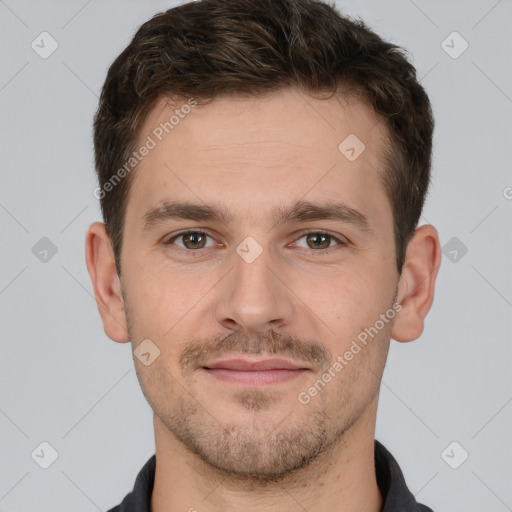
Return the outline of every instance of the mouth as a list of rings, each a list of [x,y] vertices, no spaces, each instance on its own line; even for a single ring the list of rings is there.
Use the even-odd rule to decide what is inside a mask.
[[[304,375],[311,370],[308,368],[284,359],[270,359],[258,361],[253,361],[245,359],[229,359],[210,363],[200,368],[211,376],[222,381],[245,386],[255,387],[264,386],[286,382]]]

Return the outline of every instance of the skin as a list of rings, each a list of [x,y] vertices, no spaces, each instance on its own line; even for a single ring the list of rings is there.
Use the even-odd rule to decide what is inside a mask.
[[[224,97],[194,109],[142,160],[135,172],[127,206],[121,263],[122,277],[117,276],[112,248],[103,223],[92,223],[86,237],[86,260],[106,334],[117,343],[131,342],[133,349],[148,338],[161,352],[148,367],[134,356],[139,383],[153,410],[157,461],[151,510],[245,511],[258,510],[330,510],[378,512],[382,504],[374,470],[374,438],[379,387],[391,338],[404,343],[419,338],[432,301],[441,252],[436,230],[428,225],[418,228],[409,244],[401,276],[396,269],[391,206],[382,184],[384,124],[371,108],[354,98],[315,99],[293,88],[256,98]],[[245,386],[220,380],[202,367],[210,362],[235,357],[256,361],[278,356],[308,369],[292,380],[265,386]],[[341,201],[368,219],[368,230],[350,222],[328,219],[273,224],[271,212],[300,200],[318,203]],[[143,214],[167,200],[213,203],[233,214],[231,222],[168,220],[144,231]],[[353,340],[392,308],[395,299],[401,309],[306,405],[298,400],[299,393],[306,391],[349,349]],[[180,105],[159,101],[146,119],[138,137],[141,142]],[[350,133],[365,143],[365,150],[351,162],[337,148]],[[235,249],[250,235],[263,251],[249,264]],[[205,246],[178,236],[171,245],[164,243],[187,228],[208,235]],[[335,237],[319,241],[310,231],[320,231]]]

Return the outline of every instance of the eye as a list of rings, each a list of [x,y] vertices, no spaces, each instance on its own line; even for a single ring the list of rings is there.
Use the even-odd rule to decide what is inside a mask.
[[[314,232],[309,232],[301,236],[298,240],[305,239],[306,248],[310,249],[319,250],[318,252],[324,252],[332,248],[331,242],[334,241],[338,243],[335,245],[341,245],[346,246],[347,242],[339,238],[324,232],[316,231],[312,231]]]
[[[166,241],[164,245],[176,245],[184,249],[189,250],[204,249],[202,248],[214,246],[216,244],[212,243],[208,246],[207,243],[207,238],[212,238],[204,232],[198,231],[186,231],[188,232],[183,232],[176,235]],[[183,243],[181,244],[173,244],[177,239]]]
[[[294,245],[308,249],[312,249],[318,253],[326,253],[333,248],[333,242],[335,242],[334,246],[339,245],[345,246],[349,243],[341,238],[336,237],[328,233],[319,231],[313,231],[303,234]],[[182,249],[193,251],[210,247],[217,245],[210,235],[201,231],[187,231],[176,234],[163,243],[166,245],[174,245]],[[305,247],[297,242],[305,238]],[[209,244],[207,239],[212,240]]]

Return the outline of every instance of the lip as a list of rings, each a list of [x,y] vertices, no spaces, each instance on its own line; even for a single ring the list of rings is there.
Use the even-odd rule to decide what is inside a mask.
[[[251,387],[258,387],[271,385],[285,382],[299,377],[310,370],[309,369],[283,359],[270,359],[259,361],[251,361],[243,359],[230,359],[207,364],[201,368],[209,375],[219,380],[233,384]]]
[[[284,370],[307,370],[308,368],[299,365],[287,360],[275,358],[258,361],[252,361],[238,358],[240,359],[228,359],[206,364],[202,368],[211,369],[222,369],[244,371]]]

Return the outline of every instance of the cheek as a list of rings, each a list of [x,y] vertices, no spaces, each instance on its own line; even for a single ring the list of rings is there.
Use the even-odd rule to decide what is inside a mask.
[[[323,318],[332,330],[336,332],[338,338],[356,335],[360,330],[373,324],[391,305],[394,288],[393,280],[390,275],[389,268],[377,268],[373,265],[366,268],[344,268],[323,278],[318,288],[322,292],[309,293],[307,301],[318,315]],[[389,275],[384,277],[385,273]]]
[[[181,387],[176,381],[176,378],[172,370],[166,368],[165,363],[168,356],[163,351],[160,356],[148,366],[142,364],[136,363],[136,373],[142,392],[154,411],[162,414],[171,403],[179,396]]]
[[[188,315],[199,301],[204,298],[215,283],[214,277],[205,273],[195,274],[186,271],[185,267],[175,265],[171,267],[167,262],[157,262],[154,266],[148,261],[145,265],[141,265],[136,268],[127,269],[126,275],[130,277],[126,283],[126,287],[136,327],[160,337],[165,336],[174,326]]]

